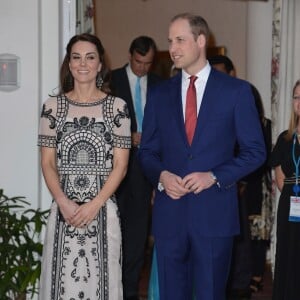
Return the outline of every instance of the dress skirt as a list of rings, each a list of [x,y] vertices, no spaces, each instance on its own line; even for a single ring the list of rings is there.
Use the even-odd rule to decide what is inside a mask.
[[[96,219],[85,228],[75,228],[66,224],[64,221],[59,220],[60,216],[55,201],[51,207],[51,212],[48,221],[43,252],[41,282],[41,286],[39,300],[51,300],[55,299],[64,300],[87,299],[91,300],[96,299],[102,299],[119,300],[123,299],[122,293],[121,272],[121,236],[119,220],[117,213],[117,206],[112,200],[108,200]]]

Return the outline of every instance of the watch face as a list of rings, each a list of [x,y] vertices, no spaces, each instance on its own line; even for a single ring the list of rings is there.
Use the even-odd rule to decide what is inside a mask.
[[[164,188],[161,182],[159,182],[158,185],[158,191],[162,192],[164,189]]]
[[[210,174],[212,179],[215,181],[217,181],[217,177],[211,172]]]

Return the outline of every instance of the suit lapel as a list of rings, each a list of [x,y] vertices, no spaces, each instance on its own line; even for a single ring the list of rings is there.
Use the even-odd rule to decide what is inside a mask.
[[[212,111],[212,109],[215,104],[214,98],[215,100],[220,94],[221,85],[219,80],[217,80],[215,71],[216,70],[212,69],[208,78],[203,97],[197,120],[197,123],[194,138],[191,146],[197,143],[201,140],[202,134],[205,127]],[[177,127],[179,135],[183,140],[187,147],[190,147],[186,136],[184,120],[183,116],[182,103],[182,98],[181,83],[182,77],[181,72],[170,79],[169,95],[172,102],[168,104],[173,111],[173,115],[175,116],[175,126]]]
[[[129,80],[128,78],[126,69],[127,65],[125,65],[122,70],[121,77],[122,77],[120,81],[121,89],[123,90],[124,98],[124,99],[127,103],[129,112],[131,119],[131,131],[134,132],[137,130],[137,125],[135,116],[135,112],[134,108],[132,95],[131,93]]]
[[[187,147],[189,147],[190,146],[188,142],[185,130],[184,117],[183,118],[182,99],[182,94],[181,85],[182,75],[180,71],[179,74],[178,74],[171,78],[169,92],[170,90],[170,99],[174,99],[170,105],[170,106],[173,110],[173,114],[175,117],[174,123],[178,130],[177,131],[183,140]]]
[[[213,106],[215,105],[215,103],[214,99],[216,99],[217,95],[221,93],[219,92],[220,88],[220,83],[216,78],[214,69],[211,69],[204,92],[202,101],[197,120],[197,124],[194,137],[193,142],[194,143],[200,140],[202,135],[203,130],[208,122],[207,121],[211,114]]]

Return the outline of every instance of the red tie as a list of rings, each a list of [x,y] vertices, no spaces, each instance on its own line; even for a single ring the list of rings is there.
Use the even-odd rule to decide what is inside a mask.
[[[188,140],[190,145],[191,145],[193,138],[196,126],[197,120],[197,100],[195,84],[194,84],[197,78],[197,76],[191,76],[190,79],[190,83],[187,92],[186,101],[185,122],[185,127]]]

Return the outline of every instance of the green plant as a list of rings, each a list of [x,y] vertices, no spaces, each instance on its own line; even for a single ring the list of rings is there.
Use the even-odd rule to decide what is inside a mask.
[[[10,198],[5,195],[0,188],[0,251],[1,255],[0,264],[0,300],[17,299],[26,299],[26,295],[30,294],[31,298],[37,291],[41,267],[40,257],[42,253],[42,245],[39,241],[43,225],[45,225],[49,210],[43,211],[39,209],[30,209],[30,203],[26,201],[24,197],[19,196]]]

